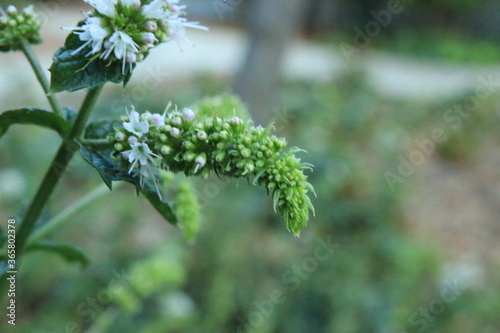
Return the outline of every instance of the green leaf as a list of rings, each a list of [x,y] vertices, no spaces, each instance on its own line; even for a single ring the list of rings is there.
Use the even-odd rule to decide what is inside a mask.
[[[0,114],[0,137],[4,135],[10,126],[14,124],[28,124],[40,126],[52,129],[59,133],[62,137],[69,130],[71,126],[69,122],[54,113],[43,109],[35,108],[24,108],[20,109],[7,111]]]
[[[85,160],[98,171],[101,177],[107,186],[112,190],[112,181],[125,181],[135,185],[138,193],[142,193],[143,195],[164,218],[170,223],[176,225],[178,220],[169,202],[165,200],[161,200],[158,196],[155,185],[153,180],[149,179],[145,179],[143,186],[141,187],[139,177],[133,175],[124,170],[118,161],[114,159],[111,155],[112,150],[100,151],[93,150],[80,144],[80,152]],[[160,189],[162,184],[157,184]],[[162,179],[159,175],[156,179]],[[162,199],[166,196],[162,194]]]
[[[120,122],[113,119],[102,119],[91,123],[87,125],[86,130],[85,128],[84,138],[89,139],[106,139],[110,133],[114,133],[114,128],[120,126]]]
[[[37,243],[27,247],[27,252],[39,251],[43,251],[55,253],[60,255],[66,260],[71,263],[75,262],[85,266],[89,263],[89,259],[79,250],[73,247],[67,245],[63,245],[50,243]]]
[[[50,69],[51,75],[51,92],[74,91],[82,89],[89,89],[103,84],[107,82],[119,83],[123,82],[125,86],[131,77],[133,69],[127,64],[124,68],[121,61],[110,61],[99,58],[99,54],[90,57],[85,55],[89,54],[90,45],[75,53],[84,43],[79,39],[78,35],[71,33],[67,38],[64,45],[57,50],[53,58],[53,63]],[[79,25],[83,25],[83,20]],[[125,71],[122,73],[123,67]]]

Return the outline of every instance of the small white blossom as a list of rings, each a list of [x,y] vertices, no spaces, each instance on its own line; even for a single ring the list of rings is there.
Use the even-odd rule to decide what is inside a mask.
[[[87,55],[95,54],[101,51],[104,42],[106,38],[109,34],[108,31],[100,26],[100,18],[92,17],[86,20],[86,24],[80,27],[76,27],[64,28],[65,29],[70,29],[75,31],[75,34],[79,35],[79,40],[86,42],[77,49],[72,52],[73,55],[79,52],[89,45],[91,45],[92,49]]]
[[[117,0],[84,0],[85,2],[89,4],[93,7],[100,13],[109,17],[111,17],[115,15],[115,5],[117,4]]]
[[[137,8],[141,7],[141,3],[140,0],[120,0],[121,3],[126,6]]]
[[[157,113],[153,113],[150,120],[151,121],[151,125],[156,126],[161,126],[165,125],[165,121],[166,113],[165,113],[162,115]]]
[[[145,17],[151,19],[161,19],[165,18],[168,14],[168,13],[165,0],[153,0],[148,4],[142,7],[142,12]]]
[[[129,121],[122,124],[125,129],[129,132],[134,134],[135,135],[140,138],[140,137],[149,132],[149,124],[147,120],[141,120],[139,114],[139,113],[134,110],[132,110],[129,115]]]
[[[147,165],[151,162],[153,165],[157,165],[154,158],[160,158],[162,157],[152,152],[148,145],[145,143],[138,142],[131,145],[131,149],[125,152],[128,160],[131,166],[128,172],[131,173],[134,168],[138,167],[142,167]]]
[[[125,70],[125,62],[130,59],[132,55],[136,57],[136,55],[139,51],[138,46],[129,35],[121,31],[115,31],[108,41],[104,46],[108,49],[102,54],[101,58],[107,59],[113,51],[115,57],[118,59],[123,59],[123,63],[122,72],[126,71]]]
[[[180,43],[180,37],[186,41],[191,44],[192,44],[190,40],[185,36],[186,32],[186,27],[191,28],[208,31],[208,28],[199,24],[199,22],[188,22],[186,18],[178,16],[179,15],[174,15],[163,20],[167,27],[167,33],[169,37],[176,40],[179,45]]]

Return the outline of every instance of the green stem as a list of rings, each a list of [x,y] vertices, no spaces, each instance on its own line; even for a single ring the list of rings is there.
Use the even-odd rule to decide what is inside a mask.
[[[81,138],[77,140],[82,144],[88,146],[112,146],[112,145],[108,139],[89,139]]]
[[[102,184],[68,207],[55,216],[40,228],[34,232],[32,236],[30,237],[27,245],[28,247],[41,240],[49,234],[53,232],[59,228],[68,221],[72,221],[68,218],[89,205],[109,192],[108,187],[104,184]],[[119,183],[113,188],[116,189],[124,183]]]
[[[54,190],[61,176],[64,172],[69,162],[78,148],[75,138],[79,137],[83,131],[85,125],[99,95],[102,89],[102,85],[89,90],[83,102],[79,112],[71,129],[64,139],[45,176],[35,196],[27,210],[18,231],[16,238],[16,251],[19,257],[22,253],[28,238],[32,232],[36,221]]]
[[[22,50],[32,67],[38,80],[41,85],[50,104],[54,112],[60,116],[64,117],[63,113],[62,108],[57,99],[54,95],[49,92],[50,86],[46,76],[35,54],[26,40],[21,41]]]

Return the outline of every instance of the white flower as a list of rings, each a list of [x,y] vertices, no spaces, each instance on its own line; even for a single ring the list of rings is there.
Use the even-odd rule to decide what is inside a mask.
[[[89,4],[93,7],[100,13],[109,17],[111,17],[115,15],[115,5],[117,4],[117,0],[84,0],[85,2]]]
[[[140,137],[149,132],[149,124],[147,120],[140,120],[140,118],[139,113],[134,110],[132,110],[129,115],[129,121],[122,124],[125,129],[129,132],[134,134],[135,135],[140,138]]]
[[[152,126],[161,126],[165,125],[165,121],[166,113],[163,114],[163,115],[156,113],[152,114],[152,115],[150,120],[152,124]]]
[[[141,3],[140,0],[120,0],[121,3],[126,6],[137,8],[141,7]]]
[[[131,165],[130,169],[129,169],[128,173],[131,173],[134,168],[138,167],[142,168],[143,166],[147,166],[150,162],[154,165],[157,165],[154,158],[160,158],[162,157],[152,152],[148,145],[145,143],[138,142],[131,145],[131,149],[122,153],[128,160]]]
[[[86,24],[80,27],[75,27],[65,28],[63,29],[67,29],[76,30],[75,34],[79,35],[79,40],[86,42],[77,49],[72,52],[72,56],[73,55],[79,52],[89,45],[92,45],[92,50],[86,55],[94,54],[100,52],[103,46],[105,38],[109,35],[108,31],[100,26],[100,19],[95,17],[91,17],[87,19]]]
[[[165,0],[154,0],[149,3],[149,4],[142,6],[142,12],[145,17],[151,19],[162,19],[166,18],[169,14],[169,13],[166,7],[166,3]]]
[[[129,174],[132,173],[133,169],[137,167],[139,168],[140,178],[140,186],[143,187],[145,178],[152,178],[158,195],[161,200],[161,194],[158,187],[158,182],[156,178],[154,173],[155,169],[158,165],[156,164],[155,159],[160,159],[162,157],[152,152],[148,145],[145,143],[135,142],[137,143],[132,144],[130,150],[122,152],[122,156],[128,160],[131,166],[128,172]]]
[[[132,63],[136,61],[137,57],[138,50],[137,45],[129,35],[121,31],[115,31],[104,46],[108,49],[100,56],[107,60],[110,55],[112,51],[117,59],[123,59],[122,72],[123,74],[125,71],[125,63],[127,62]]]
[[[174,14],[173,16],[164,19],[164,23],[168,26],[167,33],[169,37],[175,39],[179,44],[179,38],[182,38],[191,44],[192,44],[190,40],[185,36],[186,31],[185,27],[198,29],[208,31],[208,28],[199,24],[199,22],[187,22],[187,19]]]
[[[134,54],[138,52],[137,45],[129,35],[123,32],[119,31],[115,31],[109,39],[109,43],[106,45],[107,49],[105,53],[104,51],[102,58],[107,59],[114,50],[114,54],[117,59],[125,59],[126,56],[131,53]]]

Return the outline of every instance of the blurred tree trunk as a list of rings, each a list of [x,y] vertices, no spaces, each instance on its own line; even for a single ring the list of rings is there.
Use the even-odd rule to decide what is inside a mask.
[[[246,19],[249,33],[250,45],[246,59],[234,83],[234,90],[251,108],[256,124],[265,124],[271,120],[270,112],[276,99],[276,94],[279,88],[283,54],[288,43],[300,29],[304,11],[304,5],[307,0],[255,0],[250,5],[249,13]]]

